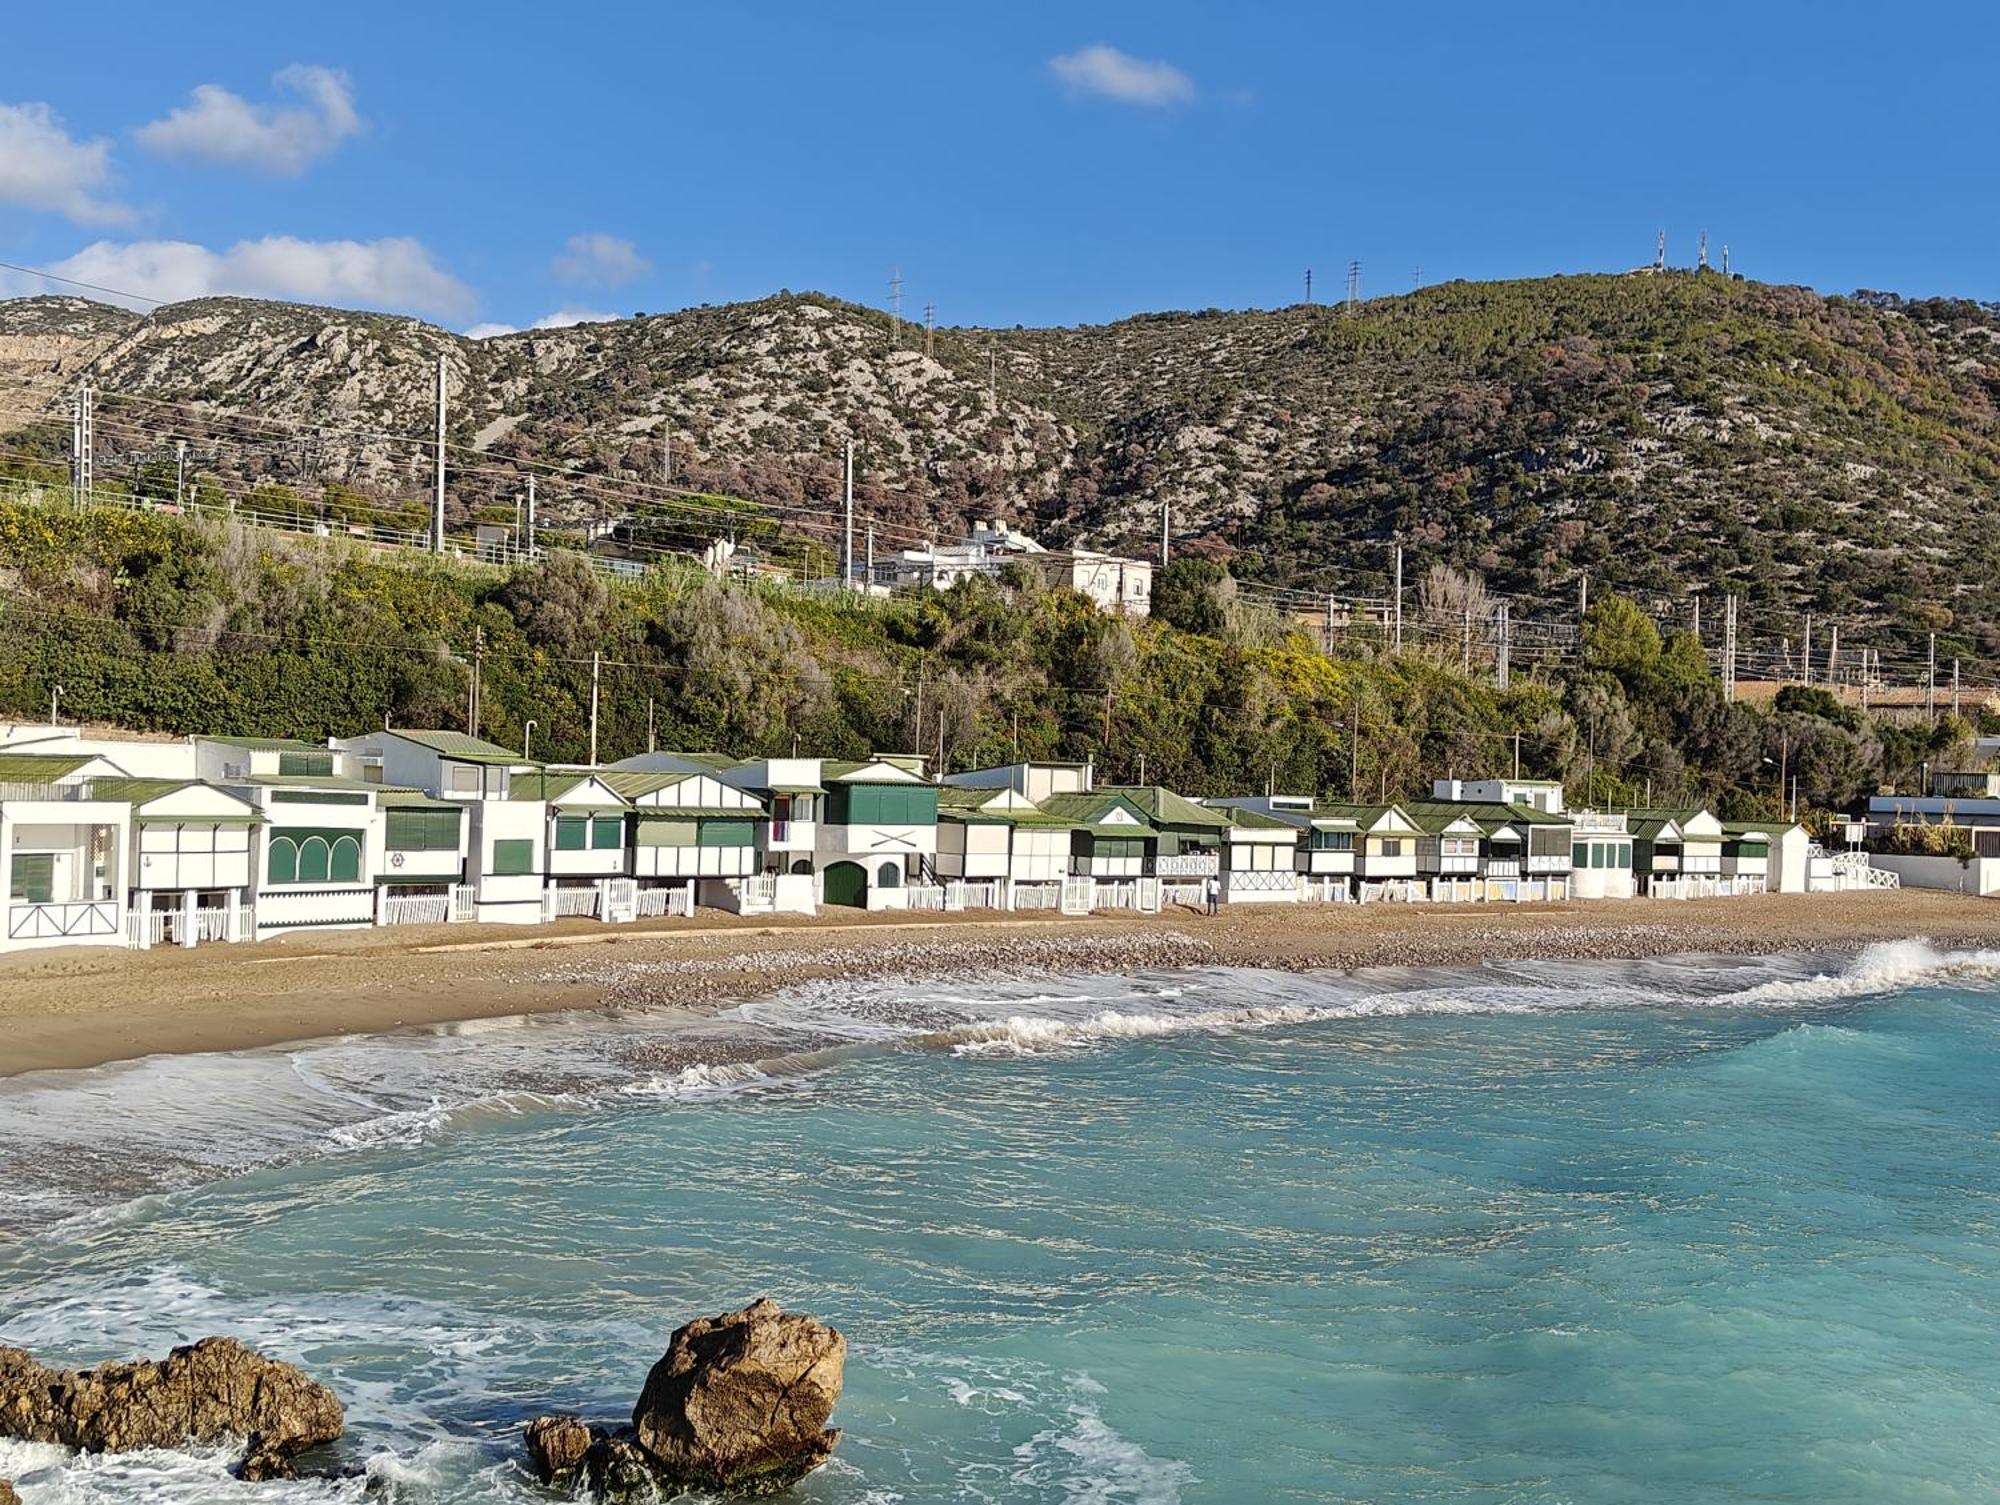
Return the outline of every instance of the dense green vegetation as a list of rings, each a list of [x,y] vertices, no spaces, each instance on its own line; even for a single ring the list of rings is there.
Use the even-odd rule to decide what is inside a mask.
[[[1968,732],[1956,722],[1906,729],[1875,725],[1821,692],[1789,692],[1770,713],[1725,703],[1697,646],[1684,634],[1665,639],[1631,602],[1611,595],[1592,607],[1582,663],[1561,679],[1518,674],[1510,690],[1430,656],[1330,658],[1292,624],[1234,599],[1224,573],[1191,561],[1162,579],[1161,618],[1133,624],[1026,575],[882,601],[722,587],[691,567],[660,568],[639,583],[611,586],[575,554],[504,574],[239,531],[165,515],[0,503],[0,713],[41,718],[59,685],[64,715],[153,731],[330,736],[381,724],[464,727],[473,665],[482,678],[480,733],[516,747],[533,718],[536,754],[560,761],[586,757],[594,654],[600,683],[600,757],[614,759],[657,746],[754,754],[801,749],[834,757],[917,747],[955,768],[1019,757],[1094,758],[1112,779],[1151,778],[1199,795],[1270,787],[1367,798],[1419,795],[1434,775],[1524,774],[1563,777],[1598,802],[1710,800],[1731,813],[1767,808],[1784,774],[1798,773],[1802,806],[1838,805],[1953,748]]]

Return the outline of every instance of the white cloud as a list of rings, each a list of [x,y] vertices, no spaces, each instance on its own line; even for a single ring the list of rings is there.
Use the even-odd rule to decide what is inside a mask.
[[[44,269],[54,274],[164,302],[221,294],[274,298],[370,309],[387,309],[448,316],[466,313],[476,301],[470,289],[443,267],[423,244],[411,238],[319,242],[273,236],[239,243],[221,251],[182,241],[97,242]]]
[[[579,324],[616,321],[623,316],[617,313],[566,307],[550,313],[535,321],[530,327],[537,330],[550,330],[571,327]]]
[[[1181,70],[1163,61],[1138,58],[1105,44],[1094,44],[1051,59],[1048,66],[1074,94],[1100,97],[1121,103],[1157,107],[1187,103],[1195,97],[1195,85]]]
[[[302,106],[255,105],[218,84],[201,84],[192,91],[191,102],[137,129],[139,144],[164,156],[256,170],[279,176],[296,176],[363,128],[363,121],[355,109],[351,84],[345,72],[318,66],[293,65],[273,76],[276,87],[303,100]]]
[[[617,313],[577,308],[561,308],[534,321],[528,328],[535,330],[558,330],[586,323],[611,322],[624,317]],[[468,339],[484,339],[521,332],[519,326],[493,322],[482,322],[468,328],[463,332]]]
[[[59,213],[81,224],[108,225],[127,223],[135,217],[129,208],[97,197],[110,178],[110,144],[107,140],[81,141],[70,136],[48,104],[30,102],[16,105],[0,103],[0,203]]]
[[[630,240],[603,233],[585,233],[569,237],[564,252],[552,261],[552,272],[562,281],[612,287],[635,281],[652,271],[652,263],[641,255]]]

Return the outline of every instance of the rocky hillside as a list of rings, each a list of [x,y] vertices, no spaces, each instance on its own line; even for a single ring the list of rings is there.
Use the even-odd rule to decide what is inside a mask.
[[[1692,272],[1441,286],[1359,307],[1152,315],[1102,327],[939,331],[927,356],[922,330],[813,294],[473,341],[408,319],[218,298],[167,307],[144,319],[65,297],[0,303],[0,414],[7,464],[61,454],[63,391],[87,365],[101,391],[98,475],[119,477],[118,455],[183,435],[210,449],[202,472],[223,489],[273,483],[396,508],[424,497],[437,357],[445,357],[453,442],[469,447],[451,488],[454,514],[513,504],[525,462],[546,462],[543,497],[552,516],[624,514],[659,476],[670,430],[676,483],[770,505],[772,517],[825,538],[844,439],[857,438],[863,503],[894,541],[989,514],[1024,522],[1051,538],[1151,550],[1166,506],[1179,548],[1229,560],[1238,575],[1304,589],[1380,594],[1391,541],[1406,543],[1413,572],[1435,559],[1480,571],[1497,590],[1567,598],[1577,577],[1663,596],[1736,589],[1767,617],[1809,609],[1911,642],[1936,629],[1967,655],[2000,656],[2000,311],[1968,302],[1841,298]],[[715,530],[706,503],[653,503],[655,542],[690,547]]]

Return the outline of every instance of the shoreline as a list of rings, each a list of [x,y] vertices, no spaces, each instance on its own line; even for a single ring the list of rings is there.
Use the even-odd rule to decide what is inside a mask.
[[[579,920],[525,934],[511,927],[438,927],[322,933],[258,945],[139,953],[80,949],[31,953],[0,962],[0,1078],[151,1056],[251,1049],[313,1039],[431,1027],[479,1019],[636,1005],[675,1006],[700,1014],[799,983],[993,973],[1096,972],[1228,965],[1293,971],[1473,965],[1502,960],[1629,960],[1674,955],[1852,951],[1874,942],[1921,938],[1943,946],[2000,944],[2000,905],[1935,890],[1899,890],[1698,900],[1569,901],[1555,904],[1241,908],[1213,918],[1195,913],[1087,917],[851,915],[607,927]]]

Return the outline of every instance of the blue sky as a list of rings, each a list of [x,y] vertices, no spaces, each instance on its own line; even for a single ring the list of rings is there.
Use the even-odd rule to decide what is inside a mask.
[[[2000,53],[2000,7],[1492,5],[1078,5],[451,6],[100,5],[84,27],[56,6],[11,15],[0,65],[0,257],[162,297],[240,291],[415,312],[456,328],[681,307],[807,287],[882,306],[900,268],[907,318],[934,301],[940,323],[1065,324],[1160,309],[1296,302],[1306,266],[1330,298],[1359,259],[1365,295],[1432,281],[1624,268],[1650,260],[1656,229],[1667,229],[1671,262],[1691,263],[1700,230],[1748,276],[1820,287],[2000,298],[1996,135],[1988,84]]]

